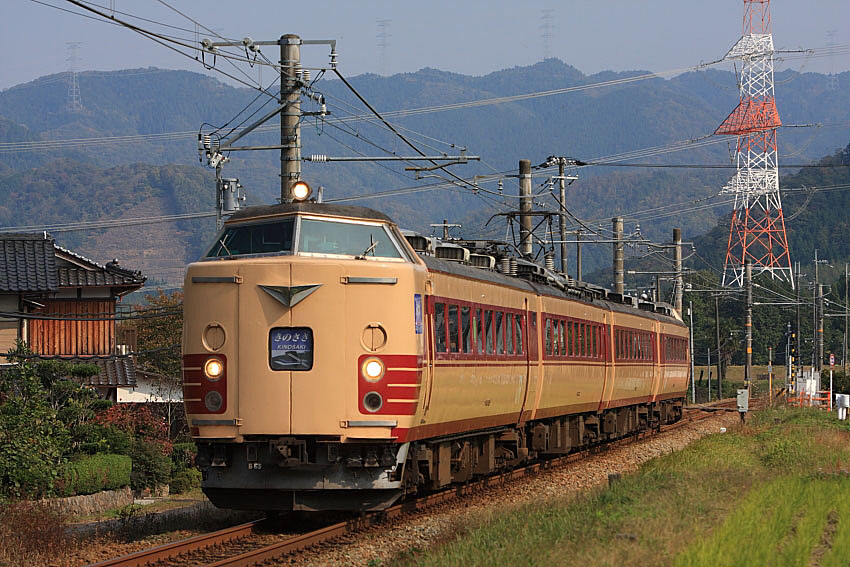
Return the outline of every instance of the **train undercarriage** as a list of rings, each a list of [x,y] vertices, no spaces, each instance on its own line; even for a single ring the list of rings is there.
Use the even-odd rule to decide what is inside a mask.
[[[198,463],[204,475],[203,490],[216,506],[233,509],[275,511],[305,510],[309,511],[330,510],[370,511],[387,508],[404,496],[430,491],[513,468],[529,461],[563,455],[673,423],[681,418],[684,400],[680,398],[605,410],[601,413],[574,414],[529,422],[521,427],[503,427],[402,444],[383,441],[340,443],[333,438],[254,437],[246,439],[244,443],[199,443]]]

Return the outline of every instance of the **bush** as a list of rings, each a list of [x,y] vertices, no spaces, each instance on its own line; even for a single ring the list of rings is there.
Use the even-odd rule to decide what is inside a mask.
[[[130,475],[130,485],[135,490],[140,490],[146,488],[154,488],[158,485],[168,484],[171,476],[171,461],[164,446],[160,443],[152,442],[137,438],[133,441],[131,453],[132,459],[132,471]]]
[[[98,454],[96,455],[85,455],[64,465],[55,483],[56,490],[59,495],[64,496],[91,494],[104,490],[113,490],[130,484],[132,463],[130,457],[124,455],[106,454]]]
[[[194,467],[197,454],[197,448],[193,442],[186,443],[175,443],[173,446],[173,450],[171,455],[172,465],[172,471],[177,472]]]
[[[198,469],[190,468],[179,471],[174,474],[170,483],[170,493],[182,493],[200,487],[202,475]]]
[[[79,451],[88,454],[107,453],[123,455],[129,455],[131,446],[131,436],[127,432],[112,426],[105,426],[98,423],[90,422],[77,427],[75,434],[79,444]]]

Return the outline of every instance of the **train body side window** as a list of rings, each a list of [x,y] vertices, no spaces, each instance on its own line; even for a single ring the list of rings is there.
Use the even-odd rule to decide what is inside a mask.
[[[458,320],[458,305],[448,305],[448,320],[449,342],[450,352],[456,353],[459,352]]]
[[[468,354],[472,352],[472,341],[470,319],[470,307],[466,306],[461,306],[461,328],[463,348],[462,351]]]
[[[512,313],[507,313],[506,316],[506,332],[507,354],[511,355],[515,355],[514,334],[514,319],[515,315]]]
[[[493,331],[493,312],[490,310],[485,310],[486,349],[487,354],[494,354]]]
[[[515,332],[517,348],[516,351],[519,355],[523,354],[523,340],[522,323],[525,317],[517,316],[515,320]]]
[[[547,318],[545,325],[545,355],[552,355],[552,323],[551,319]]]
[[[502,311],[496,311],[494,314],[494,323],[496,331],[495,335],[496,339],[496,344],[497,354],[503,355],[505,353],[504,338],[504,327],[503,323],[504,315]]]
[[[485,335],[483,324],[482,311],[481,309],[476,309],[475,323],[477,347],[477,354],[483,354],[484,350],[483,343]]]
[[[597,327],[594,325],[590,326],[591,334],[592,352],[591,350],[592,357],[597,358]]]
[[[436,342],[436,350],[439,352],[446,352],[446,339],[445,316],[446,307],[444,303],[435,303],[435,317],[434,322]]]

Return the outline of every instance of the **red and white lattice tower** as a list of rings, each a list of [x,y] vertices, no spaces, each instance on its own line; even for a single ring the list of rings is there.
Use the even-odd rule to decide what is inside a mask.
[[[724,264],[723,285],[743,286],[745,264],[752,261],[754,273],[769,272],[775,278],[787,281],[793,286],[793,275],[779,191],[778,162],[776,137],[777,129],[781,124],[775,102],[773,62],[774,52],[770,21],[769,0],[744,0],[745,8],[742,37],[729,51],[723,59],[741,61],[740,103],[716,130],[714,134],[737,135],[737,172],[724,187],[722,192],[735,194],[735,206],[730,227],[728,246]]]

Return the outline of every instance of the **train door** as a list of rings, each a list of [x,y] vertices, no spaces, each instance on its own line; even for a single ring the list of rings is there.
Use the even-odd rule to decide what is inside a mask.
[[[604,313],[603,338],[605,347],[604,354],[605,362],[603,376],[603,394],[600,403],[599,410],[601,411],[609,407],[613,392],[616,368],[614,361],[615,347],[614,342],[613,313],[609,311]]]
[[[650,401],[654,402],[661,391],[663,391],[664,383],[663,368],[661,364],[661,359],[659,350],[661,341],[660,338],[660,322],[654,321],[652,325],[652,383],[650,397]]]
[[[426,359],[423,379],[425,387],[424,388],[422,422],[426,420],[430,407],[433,386],[435,354],[434,339],[433,314],[434,310],[434,299],[432,295],[425,295],[425,312],[424,316],[425,330],[425,353]]]
[[[539,403],[540,394],[542,390],[542,380],[543,372],[542,365],[538,355],[538,331],[537,312],[530,310],[529,299],[525,298],[525,316],[526,322],[524,330],[524,339],[526,347],[526,370],[525,374],[526,386],[518,421],[520,425],[525,421],[533,419]]]

